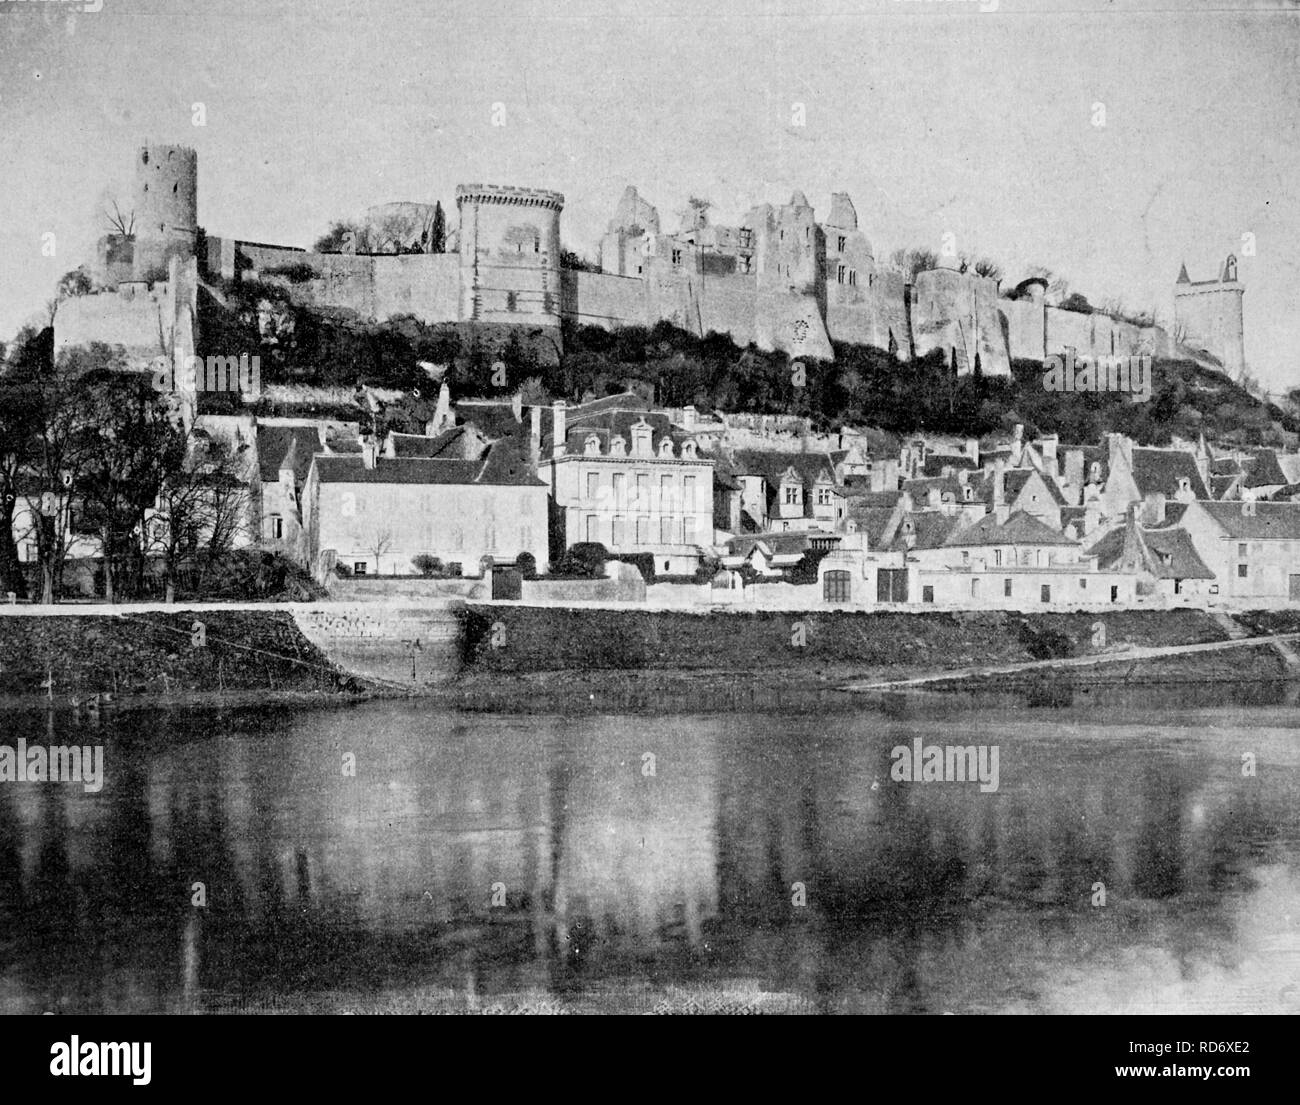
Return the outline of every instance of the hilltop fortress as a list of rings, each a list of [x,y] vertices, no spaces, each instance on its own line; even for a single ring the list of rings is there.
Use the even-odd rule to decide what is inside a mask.
[[[68,300],[55,318],[58,347],[98,340],[123,345],[132,356],[184,356],[203,344],[194,331],[198,289],[212,279],[279,281],[297,304],[352,312],[368,321],[410,315],[426,323],[476,324],[488,338],[515,333],[548,357],[561,353],[563,322],[613,328],[666,321],[702,336],[711,331],[796,357],[833,359],[833,341],[884,348],[904,361],[939,350],[958,374],[1008,375],[1012,359],[1038,359],[1072,350],[1079,356],[1151,355],[1189,357],[1239,376],[1245,364],[1240,285],[1232,256],[1216,280],[1192,283],[1183,267],[1175,287],[1175,333],[1093,312],[1068,310],[1050,301],[1045,280],[1032,278],[1008,289],[968,268],[940,267],[911,276],[878,259],[847,193],[835,193],[823,223],[800,191],[787,204],[754,206],[736,227],[712,224],[704,205],[694,204],[677,232],[663,231],[657,209],[630,186],[623,192],[600,243],[599,272],[562,267],[560,220],[565,198],[554,191],[474,183],[456,188],[458,224],[449,228],[445,252],[425,252],[433,206],[401,202],[373,208],[363,220],[393,252],[320,252],[203,234],[199,229],[197,154],[186,147],[145,145],[136,154],[132,231],[100,238],[90,276],[97,293]]]

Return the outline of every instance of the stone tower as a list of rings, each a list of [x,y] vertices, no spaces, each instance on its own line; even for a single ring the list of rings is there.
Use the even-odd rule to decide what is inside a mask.
[[[186,260],[194,255],[197,226],[197,154],[192,148],[179,146],[146,144],[137,151],[133,199],[135,222],[134,273],[136,280],[166,272],[170,257],[176,256]]]
[[[507,186],[473,184],[458,186],[461,319],[482,324],[508,324],[553,330],[557,343],[561,319],[560,216],[564,202],[563,194],[551,191]]]
[[[755,337],[760,348],[781,350],[792,356],[833,360],[833,352],[825,325],[825,285],[820,260],[824,253],[814,211],[801,191],[795,191],[787,205],[761,205],[748,212],[744,223],[754,234],[756,277],[756,310]]]
[[[1190,282],[1185,263],[1181,268],[1175,287],[1175,334],[1183,345],[1206,352],[1218,358],[1231,376],[1239,377],[1245,369],[1243,311],[1244,286],[1238,280],[1236,256],[1228,255],[1216,280]]]

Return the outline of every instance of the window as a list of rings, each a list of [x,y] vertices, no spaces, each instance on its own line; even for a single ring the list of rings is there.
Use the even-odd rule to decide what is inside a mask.
[[[1010,578],[1004,578],[1004,597],[1011,598],[1013,593],[1013,580]]]
[[[361,576],[367,575],[368,571],[368,566],[366,561],[358,561],[354,563],[353,568],[354,575]]]
[[[670,508],[673,493],[672,488],[672,477],[668,475],[662,475],[660,483],[660,509],[665,510]]]
[[[1051,589],[1050,585],[1042,585],[1040,592],[1040,600],[1044,603],[1049,603],[1051,600]]]
[[[643,507],[648,507],[649,497],[649,477],[648,473],[637,473],[636,478],[636,493],[637,503]]]
[[[696,494],[696,477],[692,476],[685,476],[683,479],[683,503],[684,509],[689,510],[695,509],[697,505]]]
[[[925,603],[934,603],[934,590],[932,585],[926,585],[922,587],[922,601]]]
[[[1119,595],[1119,587],[1113,585],[1110,589],[1110,601],[1113,603],[1118,601]]]
[[[616,517],[613,519],[612,534],[612,545],[615,547],[620,547],[624,545],[626,541],[626,520],[622,517]]]
[[[1239,543],[1237,547],[1237,554],[1239,558],[1246,558],[1248,554],[1248,547],[1247,543]]]
[[[586,496],[588,500],[594,500],[598,497],[599,489],[599,475],[595,472],[588,472],[586,479]]]
[[[741,248],[752,248],[753,244],[753,231],[749,228],[740,228],[739,233],[739,243]]]
[[[1248,578],[1248,565],[1244,563],[1237,565],[1237,574],[1239,578]]]
[[[848,275],[848,282],[850,286],[857,286],[857,274],[856,269],[850,269]]]
[[[845,265],[841,263],[837,267],[837,283],[844,284],[846,276],[847,269]]]
[[[1002,566],[1003,560],[1001,549],[994,549],[994,566]]]
[[[819,488],[817,494],[817,499],[818,505],[825,506],[832,505],[833,497],[832,490],[828,488]]]
[[[970,594],[972,598],[978,598],[980,591],[980,582],[979,578],[972,578],[970,582]]]
[[[823,597],[826,602],[849,602],[851,598],[851,574],[847,571],[833,570],[825,573],[823,580]]]
[[[784,500],[787,505],[798,505],[800,500],[800,488],[796,485],[788,485],[784,488],[785,492]]]
[[[679,249],[673,249],[671,257],[673,266],[680,266],[682,261],[682,251]]]
[[[691,545],[695,543],[695,518],[689,514],[683,518],[683,544]]]
[[[661,544],[673,544],[673,519],[670,517],[662,517],[660,521],[660,534],[659,538]]]
[[[598,520],[596,515],[587,515],[585,521],[585,540],[588,542],[597,542],[599,538],[599,533]]]
[[[622,507],[625,503],[626,488],[625,485],[626,482],[624,473],[615,473],[612,478],[613,492],[615,503]]]
[[[968,565],[970,561],[970,554],[968,550],[963,550],[961,554],[962,562],[963,565]]]
[[[274,514],[271,518],[271,535],[274,540],[283,540],[283,520],[281,516]]]
[[[843,252],[846,246],[846,237],[842,235],[837,237],[837,252]]]
[[[645,516],[639,516],[636,521],[636,541],[638,545],[644,545],[649,543],[649,518]]]
[[[1087,580],[1084,578],[1079,578],[1079,587],[1082,591],[1087,589]]]
[[[516,312],[518,307],[517,298],[517,292],[511,291],[506,293],[506,310],[510,312]]]

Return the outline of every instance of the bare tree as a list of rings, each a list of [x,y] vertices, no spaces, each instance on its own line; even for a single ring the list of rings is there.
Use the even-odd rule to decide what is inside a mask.
[[[135,215],[133,210],[127,214],[123,214],[115,198],[109,197],[107,201],[112,210],[105,209],[103,213],[111,232],[126,237],[131,237],[134,233],[134,227]]]
[[[380,575],[381,557],[393,547],[394,541],[391,527],[379,527],[370,538],[370,543],[366,546],[366,550],[373,553],[375,557],[375,574]]]

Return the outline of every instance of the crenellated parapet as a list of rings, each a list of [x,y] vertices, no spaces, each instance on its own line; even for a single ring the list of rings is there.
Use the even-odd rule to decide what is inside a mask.
[[[458,206],[468,202],[479,204],[490,204],[545,208],[558,213],[563,209],[565,197],[562,193],[548,190],[513,186],[486,184],[468,184],[457,186],[456,199]]]

